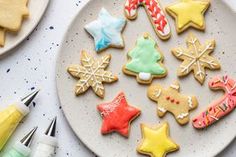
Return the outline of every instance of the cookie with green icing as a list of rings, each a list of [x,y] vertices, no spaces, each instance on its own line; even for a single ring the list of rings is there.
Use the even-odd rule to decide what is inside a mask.
[[[138,83],[145,84],[149,84],[152,82],[153,78],[158,78],[165,77],[167,74],[167,70],[164,66],[162,62],[163,62],[163,57],[162,53],[157,45],[157,44],[151,37],[148,33],[144,33],[144,35],[137,40],[136,45],[132,50],[128,52],[128,63],[123,66],[123,72],[128,75],[135,76],[138,82]]]

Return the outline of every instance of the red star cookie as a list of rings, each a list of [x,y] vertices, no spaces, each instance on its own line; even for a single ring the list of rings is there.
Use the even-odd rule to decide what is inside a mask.
[[[101,104],[97,106],[97,108],[100,112],[102,117],[103,117],[103,122],[101,130],[102,135],[103,134],[107,134],[115,131],[126,137],[130,136],[129,135],[129,132],[130,122],[136,118],[141,112],[140,110],[134,107],[128,105],[125,96],[123,92],[122,92],[118,94],[118,95],[112,102],[106,103]]]

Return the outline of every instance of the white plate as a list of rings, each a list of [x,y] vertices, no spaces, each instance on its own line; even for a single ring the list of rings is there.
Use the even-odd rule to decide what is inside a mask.
[[[49,3],[49,0],[29,0],[28,3],[29,13],[29,17],[23,20],[22,26],[20,30],[17,34],[15,33],[6,32],[6,38],[5,45],[4,47],[0,47],[0,55],[2,55],[4,54],[15,47],[19,44],[32,32],[39,22],[43,15]]]
[[[169,154],[168,156],[179,157],[187,156],[196,157],[210,157],[214,156],[224,149],[234,138],[236,134],[236,115],[234,112],[206,130],[197,130],[192,127],[191,123],[185,126],[178,125],[172,115],[168,114],[162,119],[158,118],[156,114],[156,104],[148,99],[146,95],[147,86],[140,85],[136,82],[135,78],[124,75],[121,71],[123,65],[127,60],[126,55],[129,49],[133,48],[137,37],[143,34],[143,32],[149,32],[157,41],[164,54],[165,59],[164,63],[169,71],[168,76],[164,79],[156,79],[153,83],[163,83],[164,86],[169,86],[174,80],[178,79],[176,75],[176,69],[182,63],[171,54],[170,49],[180,45],[185,45],[185,38],[190,31],[194,32],[200,39],[203,42],[208,39],[216,39],[217,46],[213,54],[221,62],[222,70],[216,71],[207,71],[208,75],[203,87],[194,79],[192,74],[180,80],[182,93],[196,95],[200,104],[198,108],[191,112],[191,118],[198,114],[212,101],[222,96],[222,92],[214,92],[210,90],[207,85],[207,81],[213,76],[218,75],[228,74],[236,79],[236,70],[232,69],[235,65],[236,57],[235,14],[220,1],[212,1],[212,4],[206,15],[206,23],[207,25],[205,33],[191,29],[180,35],[175,34],[174,22],[168,15],[172,30],[172,36],[170,40],[166,42],[159,40],[152,28],[144,10],[140,8],[138,19],[132,22],[129,21],[123,33],[126,46],[124,50],[114,49],[109,49],[104,52],[98,54],[94,52],[94,44],[93,40],[85,31],[83,27],[86,24],[96,19],[101,8],[104,7],[115,16],[123,17],[123,6],[124,0],[117,0],[113,1],[103,0],[91,0],[78,14],[68,29],[57,60],[56,78],[57,82],[58,93],[63,110],[68,121],[75,133],[85,144],[89,148],[101,157],[131,157],[142,156],[136,153],[136,147],[138,142],[141,137],[140,128],[140,123],[146,123],[155,124],[165,121],[169,121],[171,137],[180,145],[180,150],[174,153]],[[84,95],[76,97],[74,91],[76,80],[69,75],[66,70],[70,64],[80,64],[80,52],[83,49],[91,53],[96,57],[100,57],[104,54],[108,53],[113,55],[108,69],[119,75],[119,81],[115,83],[105,85],[106,91],[104,100],[97,97],[90,88]],[[96,105],[100,103],[110,101],[116,96],[119,91],[124,91],[130,104],[140,107],[143,110],[141,116],[134,120],[131,126],[130,138],[126,139],[115,133],[104,136],[100,134],[100,129],[102,122],[101,117],[96,109]],[[164,6],[177,0],[162,1]]]

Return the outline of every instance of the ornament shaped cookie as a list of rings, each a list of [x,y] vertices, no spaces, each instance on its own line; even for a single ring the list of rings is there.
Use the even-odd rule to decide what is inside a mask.
[[[116,18],[112,17],[106,9],[102,8],[99,14],[98,19],[86,25],[85,24],[85,29],[94,39],[95,45],[95,49],[98,53],[99,52],[110,47],[121,48],[125,47],[124,46],[124,42],[121,33],[123,30],[126,24],[126,20],[123,18]]]
[[[206,11],[209,7],[210,5],[210,1],[208,0],[178,0],[180,1],[167,7],[166,8],[167,13],[175,19],[176,23],[176,29],[178,33],[180,33],[184,31],[188,28],[191,27],[201,30],[205,30],[205,26],[204,15]]]
[[[193,119],[193,126],[198,129],[206,128],[207,127],[216,122],[225,116],[230,113],[235,109],[236,105],[236,80],[230,78],[226,75],[227,76],[219,77],[215,77],[210,81],[209,82],[209,87],[213,90],[224,90],[224,96],[223,96],[217,100],[212,102],[206,110],[201,113]]]
[[[142,139],[140,143],[137,148],[137,151],[142,154],[147,155],[151,157],[165,157],[167,153],[173,152],[178,150],[179,148],[179,147],[169,136],[169,127],[168,123],[163,123],[163,124],[150,127],[145,124],[141,124],[142,138]]]
[[[4,46],[5,42],[5,31],[11,31],[16,32],[20,30],[22,23],[23,18],[28,16],[29,14],[29,12],[27,6],[28,0],[0,0],[0,46]]]
[[[123,92],[122,92],[117,95],[117,96],[112,102],[106,103],[101,104],[97,106],[97,108],[101,114],[102,118],[103,118],[103,122],[101,130],[102,135],[103,134],[107,134],[113,132],[117,132],[122,135],[126,137],[128,137],[129,136],[130,124],[134,119],[140,115],[141,111],[137,108],[128,105],[125,95]]]
[[[73,65],[69,66],[67,70],[69,74],[75,78],[79,79],[78,83],[76,84],[75,93],[77,96],[87,91],[90,86],[93,90],[99,97],[103,98],[105,93],[105,89],[102,83],[104,82],[109,83],[110,83],[114,82],[118,80],[117,76],[115,76],[109,71],[105,70],[109,64],[110,63],[111,55],[105,55],[100,59],[96,60],[86,52],[82,50],[81,57],[81,65]]]
[[[163,58],[162,54],[159,48],[156,43],[150,36],[147,32],[142,37],[138,38],[135,48],[128,52],[128,62],[127,64],[123,66],[123,72],[128,75],[135,76],[136,76],[137,81],[142,84],[149,84],[152,82],[153,78],[159,78],[164,77],[167,75],[167,71],[163,64],[162,65]]]
[[[143,6],[144,7],[149,18],[156,33],[161,39],[165,40],[169,39],[171,35],[171,31],[169,23],[163,10],[160,4],[159,0],[126,0],[125,5],[125,14],[128,19],[133,20],[137,18],[138,13],[137,11],[139,6]]]
[[[183,60],[183,62],[180,66],[177,71],[177,75],[181,77],[181,76],[185,76],[189,74],[192,70],[195,78],[199,83],[203,84],[206,76],[205,68],[207,68],[211,70],[216,70],[221,68],[220,64],[218,60],[211,56],[209,55],[214,51],[215,47],[215,40],[210,40],[205,42],[205,44],[201,45],[199,40],[196,37],[196,36],[191,33],[190,33],[187,38],[186,43],[187,41],[187,49],[180,47],[173,49],[172,50],[173,55],[177,58],[181,60]]]
[[[152,85],[148,88],[148,97],[152,100],[156,102],[157,102],[157,113],[159,117],[163,117],[167,111],[173,114],[177,122],[182,125],[187,124],[189,121],[189,111],[194,109],[198,106],[198,102],[195,96],[189,96],[180,94],[179,90],[180,90],[179,84],[180,83],[176,82],[174,84],[170,85],[170,87],[166,89],[163,88],[160,84]]]

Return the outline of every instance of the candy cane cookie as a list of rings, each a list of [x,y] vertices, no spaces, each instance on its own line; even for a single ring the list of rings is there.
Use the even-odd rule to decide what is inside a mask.
[[[223,96],[217,100],[211,103],[208,108],[193,119],[193,126],[198,129],[206,128],[207,127],[212,124],[216,122],[228,114],[235,109],[236,103],[236,81],[230,78],[227,75],[222,77],[216,77],[212,79],[209,83],[209,87],[214,90],[221,89],[225,91],[225,92],[224,96]]]
[[[145,9],[151,22],[154,29],[156,33],[162,40],[166,40],[170,38],[171,34],[171,30],[165,14],[158,0],[126,0],[125,5],[125,15],[128,19],[132,20],[136,19],[137,15],[138,15],[137,10],[139,6],[141,6],[145,7]]]

